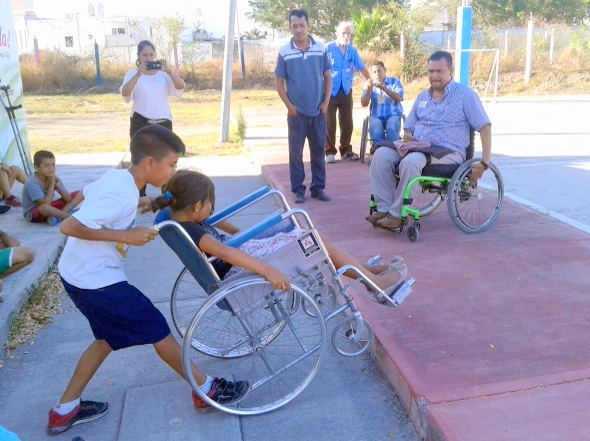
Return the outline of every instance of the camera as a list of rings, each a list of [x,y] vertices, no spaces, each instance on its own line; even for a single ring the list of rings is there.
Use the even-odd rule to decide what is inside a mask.
[[[162,63],[159,61],[147,61],[146,64],[146,69],[149,70],[158,70],[162,69]]]

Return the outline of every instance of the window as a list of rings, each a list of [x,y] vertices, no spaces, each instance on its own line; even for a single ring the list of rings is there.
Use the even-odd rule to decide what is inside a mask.
[[[65,46],[68,47],[73,47],[74,45],[74,40],[72,36],[66,36],[65,39]]]
[[[112,28],[112,35],[125,35],[126,33],[126,29],[124,28]]]

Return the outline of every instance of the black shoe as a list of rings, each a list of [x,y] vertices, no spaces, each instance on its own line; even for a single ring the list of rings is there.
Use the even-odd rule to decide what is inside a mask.
[[[311,193],[311,197],[320,201],[327,202],[327,201],[331,201],[331,198],[324,193],[323,190],[318,190],[320,191],[313,192]]]
[[[360,158],[357,154],[351,151],[347,152],[343,155],[341,155],[342,160],[353,161],[358,161]]]
[[[304,192],[302,191],[295,193],[294,203],[301,204],[305,202]]]
[[[5,214],[7,212],[11,209],[11,206],[3,205],[1,205],[0,208],[0,214]]]

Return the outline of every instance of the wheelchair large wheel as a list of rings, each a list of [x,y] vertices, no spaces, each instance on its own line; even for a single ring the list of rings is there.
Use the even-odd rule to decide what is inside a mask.
[[[369,129],[368,131],[369,122],[369,118],[368,116],[363,119],[363,123],[361,131],[360,154],[360,159],[363,164],[365,162],[367,143],[368,143]]]
[[[439,207],[443,200],[442,192],[444,191],[440,183],[426,182],[416,182],[413,186],[411,194],[412,201],[411,208],[418,209],[420,212],[420,218],[430,214]]]
[[[257,277],[244,280],[214,293],[197,313],[188,328],[183,342],[182,353],[183,368],[194,391],[206,402],[217,409],[238,415],[252,415],[268,412],[278,408],[292,400],[302,392],[316,374],[325,349],[326,333],[325,322],[319,309],[311,297],[296,285],[292,284],[292,292],[274,290],[266,280]],[[239,402],[218,404],[203,394],[197,384],[191,370],[193,363],[201,371],[213,377],[224,378],[231,381],[248,381],[250,385],[249,391]],[[235,340],[243,348],[243,341],[247,341],[248,356],[228,359],[213,358],[194,348],[193,340],[214,347],[230,347]],[[289,311],[283,306],[288,303],[294,291],[296,298],[305,300],[309,307],[314,309],[314,315],[307,314],[301,307]],[[228,321],[220,317],[218,304],[223,301],[228,302],[237,320]],[[268,338],[268,330],[281,326],[283,330],[272,339]]]
[[[369,348],[374,338],[374,333],[372,328],[366,320],[360,319],[362,326],[360,331],[356,317],[351,316],[338,323],[335,327],[332,334],[332,344],[335,350],[342,355],[347,356],[356,356],[361,354]]]
[[[204,304],[210,298],[193,277],[185,268],[180,274],[174,286],[171,301],[171,311],[174,325],[183,338],[186,330],[197,312]],[[205,338],[201,341],[193,339],[192,344],[194,349],[210,356],[224,358],[242,357],[249,354],[251,349],[248,339],[240,340],[240,336],[236,335],[233,339],[228,339],[221,344],[213,345]],[[227,302],[221,301],[216,304],[218,319],[234,327],[239,325],[238,319]],[[266,334],[266,340],[270,341],[280,333],[285,325],[283,321],[268,326],[265,330]],[[289,293],[284,299],[284,308],[291,313],[295,306],[295,293]]]
[[[499,171],[495,165],[490,163],[489,169],[485,171],[482,177],[475,183],[471,182],[469,175],[471,171],[471,165],[481,159],[472,159],[462,164],[453,175],[448,193],[448,198],[447,202],[450,216],[453,222],[458,228],[467,233],[478,233],[487,230],[493,223],[499,215],[503,201],[504,190],[502,178]]]
[[[186,268],[184,268],[177,278],[172,291],[170,305],[172,320],[175,327],[181,337],[184,337],[185,331],[197,311],[205,302],[209,297],[207,294]]]

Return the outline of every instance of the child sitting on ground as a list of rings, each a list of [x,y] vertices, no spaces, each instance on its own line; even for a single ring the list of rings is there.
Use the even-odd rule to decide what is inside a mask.
[[[260,260],[288,243],[301,237],[305,230],[295,229],[288,232],[281,232],[269,238],[248,240],[237,249],[224,245],[222,236],[213,228],[203,223],[213,213],[215,204],[215,190],[213,182],[206,176],[196,171],[183,170],[178,172],[168,183],[164,195],[157,197],[152,205],[153,209],[171,207],[170,219],[180,223],[190,236],[199,249],[208,255],[218,257],[218,259],[212,263],[220,278],[228,277],[240,268],[244,268],[262,276],[272,284],[274,289],[284,290],[291,288],[287,276]],[[322,236],[320,236],[337,270],[346,265],[352,265],[358,268],[366,278],[370,280],[389,296],[402,284],[407,275],[407,269],[402,257],[396,257],[390,265],[370,265],[361,262]],[[220,224],[220,229],[233,234],[236,230],[230,223]],[[346,271],[345,275],[352,278],[359,277],[356,273]]]
[[[33,262],[35,255],[34,251],[28,247],[21,247],[18,239],[0,230],[0,293],[3,288],[2,278],[3,279],[7,276],[16,272]],[[4,302],[3,299],[0,295],[0,303]]]
[[[61,232],[68,237],[58,265],[59,272],[66,291],[76,306],[88,320],[95,339],[82,355],[67,387],[58,404],[49,411],[48,434],[55,435],[63,432],[75,425],[91,421],[104,416],[108,410],[108,402],[80,401],[82,393],[96,371],[111,352],[133,346],[152,344],[160,358],[185,379],[185,374],[181,359],[181,347],[172,335],[164,316],[144,294],[128,283],[123,267],[129,245],[144,246],[159,234],[153,229],[135,226],[140,189],[150,184],[160,188],[174,173],[179,156],[185,152],[185,145],[172,131],[159,125],[148,125],[135,133],[130,142],[131,166],[127,169],[111,170],[81,191],[84,201],[78,211],[61,223]],[[211,378],[192,365],[192,375],[203,392],[213,400],[222,403],[230,403],[241,399],[249,390],[249,383],[245,381],[230,382],[222,378]],[[192,397],[195,410],[212,409],[193,390]]]
[[[21,201],[17,196],[13,195],[11,191],[15,181],[25,184],[27,177],[23,170],[14,165],[10,166],[0,162],[0,199],[3,199],[5,206],[14,207],[21,207]]]
[[[78,191],[69,193],[62,181],[55,173],[55,156],[50,151],[40,150],[34,154],[33,161],[35,172],[33,175],[29,176],[24,186],[22,194],[22,200],[23,214],[26,220],[33,223],[39,223],[46,222],[52,226],[71,216],[71,211],[77,207],[83,199],[82,193]],[[56,190],[62,198],[54,200],[54,194]]]

